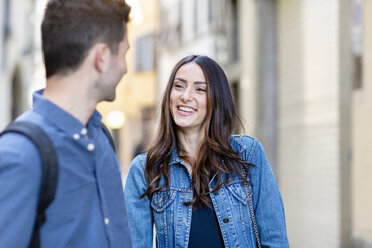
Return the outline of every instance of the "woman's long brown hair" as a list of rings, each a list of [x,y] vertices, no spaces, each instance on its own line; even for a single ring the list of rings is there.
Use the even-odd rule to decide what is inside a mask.
[[[165,188],[170,184],[169,163],[172,151],[176,145],[179,154],[183,152],[177,144],[176,126],[170,112],[170,94],[172,89],[175,76],[180,67],[187,63],[193,62],[198,64],[202,69],[207,82],[207,114],[205,122],[205,138],[200,148],[197,160],[193,162],[188,156],[179,156],[188,161],[192,161],[192,188],[194,193],[193,198],[190,202],[186,202],[183,204],[198,206],[204,205],[208,206],[209,202],[208,193],[215,192],[227,184],[229,179],[236,176],[237,174],[242,175],[239,165],[250,165],[243,160],[238,152],[233,149],[230,144],[230,138],[236,123],[241,123],[238,117],[231,93],[228,81],[225,74],[220,66],[213,60],[205,56],[192,55],[184,58],[176,64],[172,72],[165,92],[162,101],[160,123],[158,133],[154,141],[148,150],[145,171],[145,175],[148,186],[141,198],[146,196],[151,200],[153,194]],[[216,180],[216,185],[211,191],[209,188],[209,182],[215,174]],[[164,185],[159,184],[162,177],[164,180]],[[222,180],[222,174],[226,174],[225,180]]]

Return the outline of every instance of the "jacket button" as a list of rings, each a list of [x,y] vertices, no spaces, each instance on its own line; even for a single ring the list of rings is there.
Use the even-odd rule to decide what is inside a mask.
[[[223,221],[224,223],[228,223],[229,221],[229,219],[228,218],[224,218]]]

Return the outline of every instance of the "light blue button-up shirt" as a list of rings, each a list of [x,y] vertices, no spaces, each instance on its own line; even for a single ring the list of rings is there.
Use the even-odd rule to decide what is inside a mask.
[[[52,141],[57,152],[59,163],[59,176],[55,199],[46,211],[46,221],[40,231],[41,247],[131,247],[131,241],[130,237],[120,171],[115,154],[107,138],[101,128],[101,116],[96,110],[86,126],[69,114],[54,104],[41,96],[42,90],[34,93],[33,109],[20,116],[17,120],[29,121],[38,125],[46,132]],[[7,133],[0,137],[0,247],[27,247],[30,242],[37,210],[41,180],[41,164],[39,155],[33,143],[25,137],[16,133]]]

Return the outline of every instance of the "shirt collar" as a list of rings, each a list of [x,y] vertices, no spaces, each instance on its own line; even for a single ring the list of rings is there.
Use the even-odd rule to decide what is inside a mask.
[[[80,121],[64,110],[58,106],[48,100],[42,96],[43,90],[44,89],[33,92],[33,110],[41,115],[60,129],[67,133],[80,133],[84,126]],[[89,121],[87,126],[90,126],[92,124],[96,125],[100,125],[102,116],[95,110]]]

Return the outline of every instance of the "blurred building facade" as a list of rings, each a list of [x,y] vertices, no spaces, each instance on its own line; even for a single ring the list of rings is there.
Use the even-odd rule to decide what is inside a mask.
[[[29,95],[28,93],[30,78],[35,67],[34,57],[35,53],[35,38],[34,34],[35,28],[35,21],[34,17],[36,2],[35,0],[5,0],[0,2],[0,92],[0,129],[4,128],[6,124],[16,117],[24,111],[29,108]]]
[[[367,0],[356,0],[353,6],[352,24],[353,42],[352,48],[353,60],[353,81],[352,104],[352,143],[352,215],[352,227],[355,246],[362,247],[372,247],[372,212],[369,210],[372,209],[372,185],[371,181],[372,175],[372,165],[371,153],[372,133],[371,129],[372,123],[372,30],[372,2]]]
[[[117,100],[112,103],[105,103],[98,105],[104,120],[112,129],[117,142],[121,167],[125,174],[134,155],[146,146],[156,127],[157,108],[173,67],[178,60],[190,54],[199,54],[211,56],[224,68],[229,80],[245,130],[236,130],[260,138],[274,170],[282,194],[286,212],[288,233],[291,247],[372,247],[372,189],[371,185],[372,171],[370,154],[372,138],[372,27],[372,4],[371,0],[330,1],[312,0],[128,0],[134,9],[133,21],[129,26],[130,49],[127,58],[129,70],[117,88]],[[0,129],[29,106],[30,89],[38,88],[45,83],[40,46],[40,21],[46,0],[5,0],[0,2]],[[122,120],[117,126],[109,122],[111,114]]]
[[[350,105],[349,89],[351,72],[346,64],[350,61],[349,55],[350,33],[350,12],[345,10],[342,1],[283,1],[275,2],[276,36],[277,86],[276,90],[277,104],[277,134],[278,144],[277,154],[279,170],[278,177],[286,209],[289,237],[293,246],[310,247],[350,247],[351,226],[350,177],[350,163],[347,154],[351,147],[350,140],[350,108],[343,108]]]
[[[160,23],[159,38],[161,45],[158,51],[158,91],[163,92],[172,68],[179,59],[190,54],[204,54],[215,58],[223,67],[229,79],[233,93],[247,133],[261,140],[274,170],[282,193],[286,210],[289,239],[292,247],[370,247],[372,220],[368,209],[371,209],[371,169],[368,154],[372,133],[368,128],[371,124],[371,76],[368,70],[371,50],[370,29],[367,23],[371,23],[371,2],[359,0],[348,1],[278,0],[259,0],[174,1],[160,0]],[[363,49],[354,50],[363,43]]]
[[[370,214],[372,190],[371,183],[371,160],[368,156],[369,144],[372,140],[372,132],[368,129],[372,122],[370,114],[372,106],[371,99],[371,76],[369,71],[371,47],[371,28],[366,24],[371,22],[371,1],[356,1],[270,0],[240,1],[241,34],[242,58],[244,70],[242,75],[241,94],[251,96],[246,104],[251,106],[241,106],[241,113],[245,119],[254,122],[253,134],[261,139],[272,163],[281,190],[286,211],[288,233],[291,246],[296,247],[372,247],[371,238],[372,219]]]
[[[215,55],[215,44],[216,40],[212,32],[211,25],[212,14],[209,10],[211,7],[211,1],[206,0],[196,1],[170,0],[159,0],[159,27],[157,39],[158,44],[157,51],[158,88],[158,101],[159,101],[166,86],[173,66],[182,58],[188,55],[202,53],[214,57]]]
[[[127,2],[132,7],[131,16],[132,20],[128,25],[128,31],[130,48],[127,55],[128,73],[123,77],[116,90],[116,100],[111,103],[106,102],[99,104],[98,109],[102,113],[104,122],[112,129],[118,150],[118,155],[122,171],[124,178],[128,171],[131,162],[135,155],[142,152],[148,145],[153,134],[154,126],[154,107],[156,103],[156,81],[157,77],[155,59],[155,44],[156,32],[158,25],[158,0],[149,1],[145,0],[132,0]],[[124,118],[123,124],[116,127],[111,126],[109,115],[114,112],[121,113]]]
[[[129,25],[129,35],[131,47],[127,56],[128,68],[128,73],[122,80],[117,89],[117,100],[112,103],[103,103],[98,106],[103,115],[103,120],[112,130],[117,142],[119,160],[125,175],[136,150],[149,143],[149,138],[152,134],[152,125],[153,107],[155,103],[156,86],[155,57],[155,31],[157,26],[158,4],[156,0],[147,2],[136,0],[126,1],[133,7],[132,16],[132,21]],[[33,91],[44,87],[46,81],[42,55],[40,27],[45,7],[48,0],[5,0],[0,2],[0,125],[0,129],[4,128],[8,123],[20,114],[31,107],[31,97]],[[119,117],[123,119],[119,126],[115,126]],[[111,114],[114,123],[109,122],[109,114]]]

